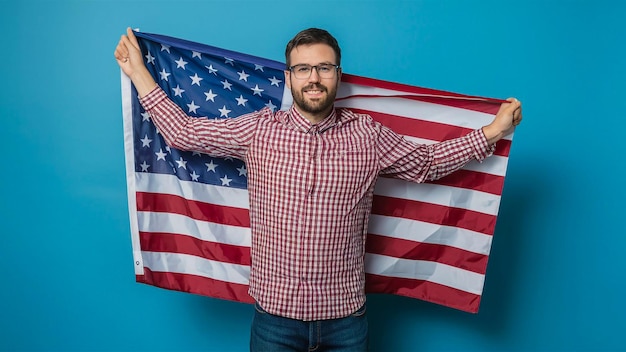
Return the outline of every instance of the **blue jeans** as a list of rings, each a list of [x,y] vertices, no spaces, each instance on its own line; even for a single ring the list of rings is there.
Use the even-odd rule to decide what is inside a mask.
[[[269,314],[255,302],[255,312],[252,324],[250,342],[250,350],[254,352],[283,351],[367,351],[368,345],[368,326],[365,305],[349,316],[343,318],[313,321],[301,321]]]

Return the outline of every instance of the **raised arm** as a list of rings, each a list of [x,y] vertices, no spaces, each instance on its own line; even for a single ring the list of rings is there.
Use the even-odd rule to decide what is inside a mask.
[[[145,66],[140,48],[136,37],[130,27],[128,27],[126,35],[122,35],[120,40],[115,50],[114,55],[121,69],[131,80],[141,98],[145,96],[156,87],[156,83]]]

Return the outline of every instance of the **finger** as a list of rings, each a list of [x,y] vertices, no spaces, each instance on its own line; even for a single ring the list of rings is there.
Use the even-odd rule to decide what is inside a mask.
[[[137,39],[135,35],[133,30],[129,27],[127,29],[127,35],[132,45],[139,49],[139,44]]]

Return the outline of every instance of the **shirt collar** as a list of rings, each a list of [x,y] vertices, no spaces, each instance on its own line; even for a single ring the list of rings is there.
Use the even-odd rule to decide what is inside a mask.
[[[337,113],[335,108],[333,108],[328,116],[320,122],[316,124],[313,124],[301,114],[293,104],[289,110],[293,122],[296,127],[306,133],[322,133],[337,124]]]

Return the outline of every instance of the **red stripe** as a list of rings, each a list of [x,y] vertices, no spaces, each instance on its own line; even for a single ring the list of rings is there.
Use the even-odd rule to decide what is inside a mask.
[[[433,95],[441,97],[430,97],[418,96],[412,97],[412,99],[435,103],[441,105],[456,107],[492,114],[494,114],[498,111],[499,107],[506,100],[460,94],[447,91],[426,88],[413,86],[392,82],[358,76],[347,74],[342,74],[342,82],[371,87],[398,91],[401,96],[402,92],[407,93],[425,95]]]
[[[372,274],[366,274],[366,293],[379,293],[394,294],[419,299],[472,313],[477,313],[480,305],[481,296],[436,283],[422,280],[389,277]]]
[[[377,235],[368,233],[366,245],[366,252],[375,254],[379,254],[397,258],[430,261],[449,265],[485,275],[488,258],[486,255],[475,253],[458,248],[439,244],[424,243],[403,239]]]
[[[357,113],[366,114],[370,115],[374,119],[397,133],[408,136],[436,141],[443,141],[464,136],[473,131],[473,129],[465,128],[453,125],[428,121],[396,115],[388,114],[350,107],[351,110]],[[511,140],[501,139],[496,145],[495,155],[508,156],[511,144]]]
[[[246,209],[213,204],[199,201],[191,200],[175,195],[157,193],[141,192],[137,192],[137,211],[147,211],[173,213],[187,216],[194,219],[227,225],[246,227],[250,227],[249,215],[249,211]]]
[[[253,303],[254,301],[248,293],[248,285],[222,281],[195,275],[167,272],[157,272],[144,267],[144,275],[136,275],[136,281],[147,284],[167,289],[181,291],[223,299],[247,303]]]
[[[191,236],[179,234],[165,233],[140,232],[140,243],[142,251],[159,252],[167,252],[193,255],[210,260],[243,265],[250,265],[250,246],[241,246],[205,241],[199,239]]]
[[[450,186],[480,191],[500,196],[502,192],[504,183],[504,176],[500,176],[476,171],[462,169],[454,172],[446,176],[434,181],[427,181],[427,183]]]
[[[454,207],[397,198],[375,195],[372,210],[372,214],[402,218],[442,225],[462,228],[489,235],[493,235],[496,221],[496,216],[486,214],[470,210]]]

